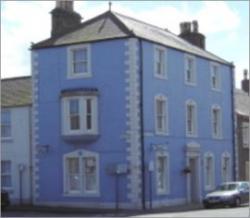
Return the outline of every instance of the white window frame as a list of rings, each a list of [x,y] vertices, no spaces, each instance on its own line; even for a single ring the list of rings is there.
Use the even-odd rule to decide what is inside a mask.
[[[220,66],[219,64],[214,62],[210,62],[210,72],[211,82],[211,86],[212,90],[216,91],[220,91],[221,89],[221,79]],[[217,81],[216,84],[218,85],[214,86],[213,83],[213,78],[214,70],[213,72],[214,67],[217,67],[217,75],[215,75],[216,81]]]
[[[166,64],[167,60],[167,49],[161,46],[157,45],[155,45],[154,48],[154,76],[159,79],[167,79],[167,68],[166,70],[167,62]],[[157,51],[159,51],[163,52],[163,62],[161,64],[162,73],[160,74],[157,73]]]
[[[154,99],[155,105],[155,133],[158,135],[168,135],[169,131],[168,121],[169,117],[168,112],[168,101],[167,97],[161,94],[156,96],[155,97],[155,101]],[[163,117],[165,116],[165,118],[164,123],[163,121],[164,126],[162,130],[158,129],[158,117],[159,115],[157,113],[158,109],[157,111],[157,103],[158,101],[162,101],[164,103],[165,107],[165,111],[164,111],[165,113]]]
[[[97,135],[98,133],[98,105],[97,96],[92,95],[94,96],[75,96],[63,97],[62,100],[62,134],[65,135]],[[80,129],[74,130],[70,129],[70,118],[69,103],[71,99],[75,99],[79,100],[79,105],[80,125]],[[92,103],[92,129],[87,129],[87,118],[86,120],[87,112],[86,103],[88,99],[91,99]]]
[[[189,137],[197,137],[198,135],[198,124],[197,103],[193,100],[190,99],[186,101],[185,112],[186,110],[186,120],[185,118],[186,126],[186,136]],[[189,132],[188,129],[188,106],[193,106],[194,108],[194,114],[193,118],[192,125],[193,132]]]
[[[196,60],[195,56],[190,55],[186,54],[185,55],[185,65],[184,65],[185,67],[184,72],[185,80],[185,84],[188,85],[195,86],[197,81],[196,70]],[[189,66],[188,63],[189,60],[192,60],[193,62],[193,70],[191,72],[191,81],[189,81],[187,76],[188,66]]]
[[[1,130],[3,127],[2,128],[3,124],[3,120],[2,116],[4,112],[10,113],[9,114],[10,118],[10,122],[8,126],[9,126],[10,130],[10,136],[3,136],[1,133],[1,140],[8,140],[12,138],[12,114],[10,109],[4,108],[3,108],[1,112]]]
[[[155,173],[155,177],[156,191],[157,195],[166,195],[170,193],[170,169],[169,162],[170,164],[169,155],[167,151],[156,151],[155,160],[155,167],[156,165]],[[158,158],[160,157],[165,157],[166,159],[166,168],[164,174],[165,172],[165,186],[164,190],[160,190],[158,187],[158,182],[159,177],[158,170]]]
[[[222,182],[226,182],[231,181],[231,156],[228,152],[223,152],[221,158],[221,180]],[[225,169],[224,163],[224,159],[227,158],[228,158],[228,174],[227,174],[225,179],[224,175],[224,167]]]
[[[81,196],[96,197],[100,196],[100,169],[99,154],[95,152],[92,152],[82,149],[66,154],[63,157],[63,175],[64,181],[63,179],[64,185],[64,195],[67,196]],[[83,165],[83,158],[87,158],[85,157],[94,157],[96,160],[96,190],[92,191],[88,191],[83,188],[85,188],[85,184],[84,175],[85,171]],[[68,176],[67,167],[67,159],[69,158],[77,158],[79,161],[79,179],[80,187],[79,191],[70,191],[69,188],[67,176]]]
[[[220,106],[218,105],[212,105],[211,110],[211,123],[212,137],[215,139],[221,139],[223,138],[222,129],[222,110]],[[213,111],[215,110],[218,110],[219,112],[219,120],[217,121],[218,123],[218,133],[219,134],[215,135],[214,126],[214,115]]]
[[[214,155],[210,152],[208,152],[204,154],[204,179],[205,189],[206,191],[213,190],[215,186],[215,160]],[[207,164],[207,159],[210,158],[211,158],[211,175],[208,175]],[[211,181],[211,184],[208,184],[207,181],[208,176],[210,176],[209,180]]]
[[[242,124],[243,125],[239,128],[241,128],[242,136],[242,140],[243,148],[249,148],[250,140],[249,129],[249,125],[250,125],[248,121],[243,121]]]
[[[12,162],[9,160],[1,160],[1,164],[2,166],[3,162],[9,162],[10,164],[10,172],[5,172],[5,173],[1,171],[1,179],[2,181],[2,176],[6,176],[10,177],[10,184],[11,182],[10,186],[2,186],[1,184],[1,188],[4,190],[11,190],[13,188],[12,179]]]
[[[90,44],[81,44],[83,45],[79,45],[69,46],[67,50],[68,62],[68,71],[67,75],[68,79],[86,78],[90,78],[92,76],[91,69],[91,51]],[[77,74],[73,72],[73,54],[74,50],[78,50],[81,49],[86,49],[87,51],[87,72],[85,72],[77,73]]]

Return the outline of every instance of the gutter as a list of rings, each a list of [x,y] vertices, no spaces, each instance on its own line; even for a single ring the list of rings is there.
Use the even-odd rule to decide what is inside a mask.
[[[143,52],[142,39],[139,38],[139,57],[140,55],[139,69],[140,81],[139,79],[140,87],[140,103],[139,108],[140,106],[140,132],[141,150],[141,173],[142,177],[141,197],[142,209],[145,210],[146,210],[145,193],[145,153],[144,134],[144,103],[143,99],[144,101],[143,79]]]
[[[232,120],[232,135],[233,153],[233,175],[235,181],[238,180],[238,174],[236,171],[236,167],[238,171],[238,160],[237,155],[238,157],[238,152],[237,148],[238,148],[236,143],[237,143],[236,133],[237,133],[236,129],[237,127],[235,115],[235,107],[234,94],[235,72],[235,67],[233,63],[230,65],[231,71],[231,98]]]

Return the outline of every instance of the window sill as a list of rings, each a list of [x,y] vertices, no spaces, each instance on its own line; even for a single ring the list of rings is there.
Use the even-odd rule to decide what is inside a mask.
[[[185,81],[185,85],[189,86],[194,87],[197,85],[195,82],[191,82]]]
[[[98,139],[100,135],[97,133],[88,133],[84,134],[63,134],[62,136],[64,140],[69,141],[81,141],[79,142],[86,141],[93,141]]]
[[[11,137],[9,138],[1,138],[1,142],[12,142],[13,140],[13,138]]]
[[[100,193],[98,192],[94,193],[64,193],[63,196],[66,197],[100,197]]]
[[[217,140],[223,140],[223,137],[221,136],[212,136],[212,139]]]
[[[212,88],[212,91],[219,92],[221,92],[221,89],[219,88]]]
[[[91,78],[92,76],[92,74],[90,73],[85,73],[75,74],[77,75],[70,73],[67,75],[67,79],[74,79],[87,78]]]
[[[197,138],[199,136],[196,134],[186,134],[186,137],[191,138]]]
[[[159,196],[169,195],[169,192],[167,191],[158,191],[157,194]]]
[[[170,134],[167,132],[157,132],[156,130],[155,135],[160,136],[168,136]]]
[[[165,75],[160,75],[154,74],[154,77],[157,79],[163,80],[167,80],[167,76]]]

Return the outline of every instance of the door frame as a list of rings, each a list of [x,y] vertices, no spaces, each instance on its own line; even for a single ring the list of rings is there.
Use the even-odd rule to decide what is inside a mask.
[[[186,154],[186,165],[189,166],[189,163],[191,158],[195,158],[196,159],[197,181],[197,200],[198,200],[197,203],[201,203],[202,202],[201,187],[201,162],[200,153],[198,152],[189,152],[189,150]],[[191,200],[191,176],[189,172],[186,177],[187,191],[187,203],[192,203]]]

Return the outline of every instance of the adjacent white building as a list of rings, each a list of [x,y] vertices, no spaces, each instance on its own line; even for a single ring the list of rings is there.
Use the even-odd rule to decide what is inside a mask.
[[[1,80],[1,190],[5,190],[9,192],[10,199],[12,204],[27,204],[32,203],[32,163],[31,136],[31,104],[32,100],[31,93],[31,77],[18,77],[20,78],[6,79]]]

